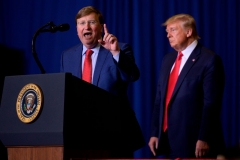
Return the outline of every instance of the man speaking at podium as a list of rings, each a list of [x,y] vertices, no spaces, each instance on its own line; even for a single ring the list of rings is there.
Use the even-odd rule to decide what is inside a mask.
[[[70,72],[75,76],[80,78],[87,82],[99,87],[117,96],[121,97],[125,102],[124,107],[128,106],[131,110],[130,105],[127,96],[127,90],[129,82],[133,82],[139,79],[140,73],[138,68],[135,62],[132,49],[129,44],[123,43],[118,42],[117,37],[109,32],[106,25],[104,22],[103,16],[100,11],[90,5],[81,9],[77,14],[75,19],[76,21],[77,34],[81,42],[81,43],[63,52],[61,58],[61,72]],[[132,151],[126,154],[123,150],[115,155],[118,157],[131,157]],[[143,138],[141,138],[136,146],[141,147],[144,145]],[[140,129],[138,126],[139,130],[136,136],[143,137]]]

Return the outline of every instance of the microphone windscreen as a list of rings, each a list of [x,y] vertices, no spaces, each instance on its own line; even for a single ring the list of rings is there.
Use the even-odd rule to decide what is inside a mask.
[[[64,24],[62,24],[57,27],[57,30],[62,31],[66,31],[70,29],[70,25],[66,23]]]

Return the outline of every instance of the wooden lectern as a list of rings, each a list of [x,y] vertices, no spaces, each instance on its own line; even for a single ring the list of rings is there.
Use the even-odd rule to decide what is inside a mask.
[[[129,106],[124,105],[124,100],[78,78],[73,76],[69,73],[55,73],[53,74],[25,75],[19,76],[9,76],[5,77],[2,99],[0,110],[0,139],[7,149],[7,154],[8,160],[70,160],[86,158],[111,158],[111,151],[122,150],[134,151],[144,146],[145,142],[140,128],[133,111]],[[29,84],[37,85],[41,93],[33,87],[29,87]],[[37,103],[31,108],[29,99]],[[32,117],[28,116],[35,110],[37,114]],[[32,93],[36,95],[34,99]]]

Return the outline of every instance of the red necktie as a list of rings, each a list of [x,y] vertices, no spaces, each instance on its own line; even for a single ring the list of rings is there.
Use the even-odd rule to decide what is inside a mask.
[[[91,49],[88,49],[86,52],[84,63],[82,78],[84,81],[91,83],[92,79],[92,61],[91,56],[93,52]]]
[[[167,95],[166,94],[165,108],[164,119],[163,128],[164,132],[165,132],[168,126],[167,127],[168,122],[167,121],[168,109],[168,105],[170,100],[176,83],[178,78],[179,70],[183,54],[181,53],[183,52],[179,52],[179,53],[176,59],[174,67],[171,73],[170,74],[168,82]]]

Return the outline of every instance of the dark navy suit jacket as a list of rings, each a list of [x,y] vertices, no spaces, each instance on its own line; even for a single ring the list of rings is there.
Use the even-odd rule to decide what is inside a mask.
[[[168,135],[169,143],[172,149],[172,152],[179,158],[195,158],[195,149],[197,140],[202,140],[207,142],[210,147],[210,151],[209,155],[216,155],[217,153],[223,145],[223,140],[221,126],[220,115],[224,84],[224,71],[222,62],[219,56],[204,47],[198,43],[198,44],[189,57],[182,70],[179,76],[170,101],[168,111]],[[160,76],[157,88],[157,93],[153,113],[151,133],[151,136],[159,137],[159,148],[161,148],[161,139],[163,119],[165,99],[169,75],[169,74],[177,56],[177,51],[166,55],[163,60],[160,72]]]

